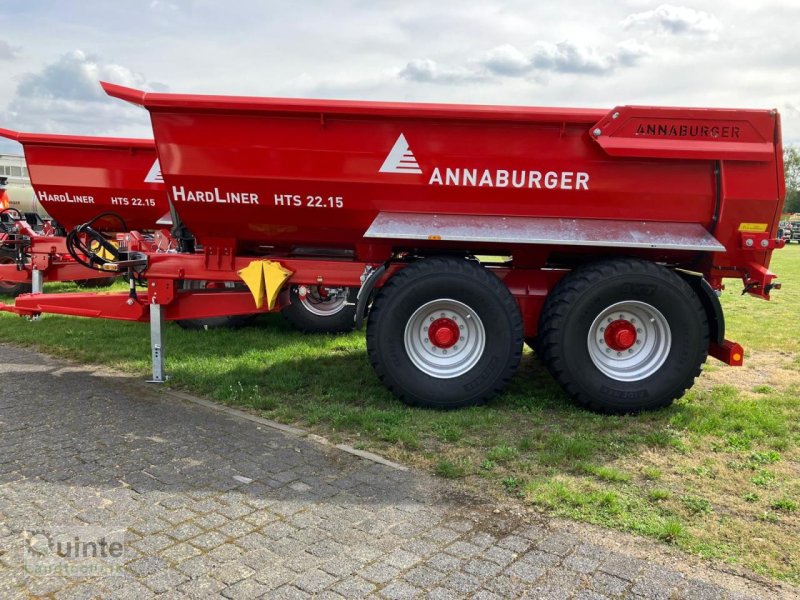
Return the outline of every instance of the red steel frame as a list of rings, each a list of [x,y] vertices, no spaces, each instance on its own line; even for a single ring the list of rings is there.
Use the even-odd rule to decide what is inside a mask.
[[[0,281],[15,283],[35,283],[34,288],[39,287],[44,280],[51,281],[76,281],[108,278],[109,274],[86,268],[73,260],[68,254],[64,237],[34,231],[26,221],[17,221],[14,226],[16,231],[12,238],[6,237],[2,242],[8,245],[24,242],[25,253],[29,260],[20,268],[15,264],[0,264]],[[34,281],[40,274],[42,279],[38,284]]]

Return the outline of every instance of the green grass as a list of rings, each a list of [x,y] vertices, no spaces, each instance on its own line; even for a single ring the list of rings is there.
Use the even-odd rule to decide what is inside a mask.
[[[515,446],[504,445],[499,445],[492,448],[487,452],[487,459],[493,462],[507,462],[518,457],[519,453]]]
[[[710,502],[704,498],[688,495],[681,497],[681,501],[686,509],[692,514],[698,514],[709,513],[713,511],[713,509]]]
[[[695,388],[668,409],[632,417],[599,416],[574,407],[527,350],[508,391],[485,407],[454,412],[435,412],[404,407],[380,385],[366,358],[363,331],[341,336],[311,336],[294,332],[277,314],[260,317],[249,327],[235,331],[190,332],[168,324],[166,331],[166,358],[172,386],[204,395],[223,403],[246,407],[268,418],[308,427],[337,441],[346,441],[462,482],[486,494],[535,507],[544,512],[648,536],[700,555],[738,563],[764,574],[800,584],[800,518],[795,503],[800,496],[800,334],[800,247],[795,245],[776,253],[773,266],[785,286],[768,302],[740,296],[741,284],[730,280],[722,299],[727,315],[727,335],[747,348],[745,367],[736,370],[710,360]],[[35,323],[3,313],[0,317],[0,340],[27,345],[76,360],[109,365],[145,377],[149,368],[148,325],[46,315]],[[48,291],[70,291],[73,285],[48,285]]]
[[[626,483],[630,481],[632,477],[628,473],[616,468],[607,466],[587,465],[580,467],[580,471],[593,476],[602,481],[605,481],[617,483]]]
[[[465,477],[468,473],[470,468],[470,464],[468,460],[453,461],[446,459],[441,459],[436,463],[435,472],[439,476],[450,479],[455,479]]]
[[[654,467],[646,467],[642,469],[642,474],[646,479],[651,480],[656,480],[660,479],[663,475],[662,470]]]
[[[798,505],[796,501],[792,499],[786,498],[782,498],[771,502],[770,507],[776,510],[780,510],[788,512],[796,512]]]
[[[648,492],[648,498],[653,501],[661,501],[666,500],[672,497],[672,493],[668,490],[657,489],[653,489]]]

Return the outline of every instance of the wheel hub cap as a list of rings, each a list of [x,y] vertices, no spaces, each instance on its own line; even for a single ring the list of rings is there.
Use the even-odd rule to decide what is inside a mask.
[[[657,308],[645,302],[629,300],[616,303],[601,311],[591,324],[587,338],[587,347],[589,356],[596,367],[604,374],[614,380],[624,382],[640,381],[654,375],[665,363],[672,347],[672,334],[669,322]]]
[[[431,301],[419,307],[409,318],[404,333],[404,343],[407,354],[412,363],[424,374],[441,379],[455,378],[468,372],[478,363],[484,352],[487,333],[478,315],[470,306],[453,299],[443,298]]]
[[[429,328],[428,333],[430,341],[438,347],[445,349],[452,347],[458,342],[460,336],[459,327],[455,321],[449,318],[440,318],[433,322]]]
[[[623,351],[629,349],[635,344],[637,337],[636,328],[629,320],[619,319],[609,324],[604,334],[606,344],[614,351]]]

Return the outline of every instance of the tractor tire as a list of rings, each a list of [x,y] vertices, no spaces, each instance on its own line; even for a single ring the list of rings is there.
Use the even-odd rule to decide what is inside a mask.
[[[186,330],[204,330],[224,328],[233,329],[239,328],[245,326],[250,323],[254,315],[233,315],[229,316],[214,317],[202,319],[191,319],[177,320],[176,323],[182,328]],[[196,280],[184,280],[181,285],[181,289],[186,290],[195,290],[208,288],[208,282]],[[231,282],[227,282],[223,285],[227,288],[234,288],[244,285]]]
[[[666,407],[692,386],[707,356],[709,341],[709,326],[706,313],[697,295],[683,279],[672,271],[647,261],[634,259],[618,259],[595,263],[577,269],[565,277],[548,296],[540,318],[538,342],[539,356],[553,376],[576,403],[597,412],[623,414]]]
[[[482,405],[503,390],[516,370],[522,353],[523,337],[522,317],[517,302],[500,279],[476,262],[450,257],[433,257],[416,262],[398,272],[377,293],[369,316],[367,328],[367,348],[370,361],[383,384],[406,404],[425,408],[450,409]]]
[[[0,281],[0,295],[5,296],[17,297],[22,294],[31,293],[32,288],[30,283],[20,283],[9,281]],[[15,264],[16,262],[13,254],[0,252],[0,264]]]
[[[313,289],[301,299],[298,286],[291,286],[289,291],[290,303],[281,309],[281,314],[295,328],[306,333],[343,333],[352,331],[355,327],[355,321],[357,288],[345,288],[341,294],[328,298],[321,298]]]

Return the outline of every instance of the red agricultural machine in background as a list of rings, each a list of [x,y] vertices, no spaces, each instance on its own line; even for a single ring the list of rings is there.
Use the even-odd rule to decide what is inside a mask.
[[[32,195],[24,201],[10,201],[6,191],[6,177],[0,177],[0,294],[13,296],[34,291],[41,291],[46,273],[54,280],[73,281],[84,287],[95,287],[111,283],[116,278],[102,275],[82,267],[64,255],[57,255],[58,248],[63,248],[63,236],[59,226],[49,218],[43,218],[35,206],[36,200]],[[31,247],[39,250],[31,254]],[[42,240],[47,248],[43,250]]]
[[[9,310],[25,316],[45,312],[151,322],[154,380],[163,380],[162,321],[279,310],[296,302],[298,290],[358,289],[355,322],[367,318],[367,354],[379,377],[402,400],[413,405],[448,408],[481,404],[502,390],[515,371],[526,339],[569,395],[581,405],[607,412],[629,412],[666,406],[691,386],[708,354],[730,365],[742,364],[743,348],[725,338],[724,316],[717,296],[724,278],[741,278],[745,292],[765,300],[777,285],[768,269],[772,250],[783,245],[776,232],[784,191],[779,117],[776,111],[632,107],[598,110],[273,99],[148,93],[103,83],[108,94],[145,107],[150,112],[160,164],[177,225],[191,231],[198,244],[197,251],[158,252],[135,230],[119,237],[119,248],[91,227],[83,230],[94,243],[85,245],[86,258],[103,272],[122,273],[147,288],[127,294],[62,294],[21,296]],[[250,292],[222,287],[198,291],[181,285],[186,281],[245,282]]]
[[[0,128],[0,136],[17,141],[24,146],[31,181],[35,187],[34,201],[40,202],[54,221],[30,221],[33,210],[8,209],[3,216],[4,241],[0,272],[0,281],[4,282],[3,291],[15,295],[26,289],[41,292],[43,281],[75,281],[86,287],[107,285],[117,278],[115,274],[101,273],[82,264],[69,254],[67,233],[90,219],[97,230],[111,232],[124,231],[127,225],[143,231],[154,229],[157,220],[169,212],[163,182],[145,181],[144,173],[148,173],[156,159],[154,143],[147,140],[102,138],[23,133]],[[113,209],[118,216],[104,214]]]
[[[12,295],[28,291],[42,292],[43,281],[76,281],[83,287],[95,287],[111,284],[119,275],[95,269],[85,255],[98,250],[101,256],[108,256],[97,241],[89,241],[86,231],[99,234],[136,231],[154,253],[195,252],[195,242],[191,233],[184,228],[175,228],[153,141],[147,140],[23,133],[0,128],[0,135],[22,144],[37,199],[57,223],[31,223],[20,210],[8,209],[3,217],[4,238],[0,258],[0,290]],[[287,320],[300,329],[311,332],[341,332],[353,329],[354,304],[350,300],[350,290],[319,291],[315,290],[297,294],[297,301],[283,310]],[[246,323],[250,315],[227,315],[204,319],[182,319],[177,322],[184,328],[197,329],[238,326]],[[182,288],[201,290],[219,288],[245,288],[243,283],[187,280],[180,283]]]

